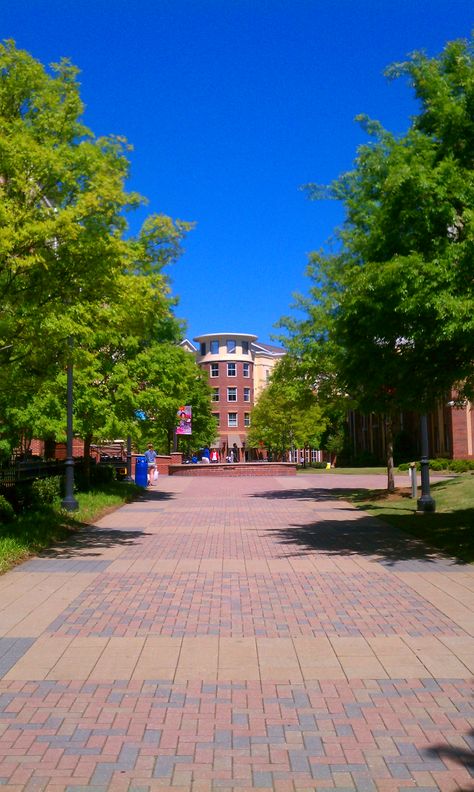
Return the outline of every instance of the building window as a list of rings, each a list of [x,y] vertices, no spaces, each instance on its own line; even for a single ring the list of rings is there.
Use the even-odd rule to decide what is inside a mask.
[[[200,352],[201,356],[205,356],[206,354],[206,344],[205,342],[201,342],[200,345]]]
[[[231,387],[227,388],[227,401],[229,402],[233,402],[237,401],[237,388],[235,387]]]
[[[234,427],[234,428],[238,426],[238,417],[236,412],[232,412],[228,413],[228,427]]]
[[[227,353],[235,353],[236,351],[236,341],[232,339],[228,339],[227,342]]]
[[[219,394],[219,388],[213,388],[212,397],[212,401],[215,402],[219,402],[220,399]]]
[[[250,427],[250,413],[244,413],[244,426],[246,427]]]
[[[216,420],[217,426],[221,425],[220,424],[220,413],[213,412],[212,415],[215,420]]]
[[[248,363],[243,363],[243,376],[248,378],[250,375],[250,364]]]
[[[210,353],[213,354],[218,354],[219,352],[219,341],[217,340],[212,340],[210,343]]]
[[[243,393],[243,398],[244,402],[250,402],[250,388],[246,387],[245,386]]]
[[[217,377],[219,374],[219,364],[217,363],[212,363],[210,367],[210,376],[213,377]]]
[[[227,363],[227,376],[230,377],[235,377],[236,375],[236,364],[234,363]]]
[[[267,382],[269,381],[270,377],[270,371],[271,370],[267,369],[265,371],[265,377]]]
[[[249,342],[247,341],[242,341],[242,353],[244,354],[248,354],[249,352]]]

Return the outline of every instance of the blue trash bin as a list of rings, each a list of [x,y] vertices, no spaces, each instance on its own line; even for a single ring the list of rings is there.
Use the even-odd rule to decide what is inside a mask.
[[[139,486],[146,487],[148,482],[148,465],[147,460],[145,456],[137,456],[136,460],[135,475],[135,483]]]

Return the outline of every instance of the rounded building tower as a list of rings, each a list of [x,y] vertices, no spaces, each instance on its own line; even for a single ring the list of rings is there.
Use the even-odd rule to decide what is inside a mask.
[[[243,461],[253,456],[247,445],[247,434],[250,423],[250,413],[258,394],[267,382],[270,372],[277,360],[286,353],[283,349],[257,342],[257,335],[242,333],[228,333],[223,332],[198,336],[193,339],[196,345],[193,349],[198,365],[207,373],[212,393],[212,411],[217,421],[220,457],[223,461],[232,451],[235,461]],[[191,345],[187,342],[189,350]]]

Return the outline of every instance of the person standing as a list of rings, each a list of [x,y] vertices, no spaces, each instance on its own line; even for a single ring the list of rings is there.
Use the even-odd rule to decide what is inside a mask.
[[[147,450],[144,455],[147,461],[148,469],[148,486],[151,486],[153,484],[156,467],[156,461],[157,455],[152,443],[148,443]]]

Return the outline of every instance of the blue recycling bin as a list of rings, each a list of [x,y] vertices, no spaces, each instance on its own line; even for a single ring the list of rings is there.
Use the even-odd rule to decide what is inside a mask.
[[[145,456],[136,456],[135,479],[135,483],[139,486],[146,487],[148,482],[148,465],[147,460]]]

